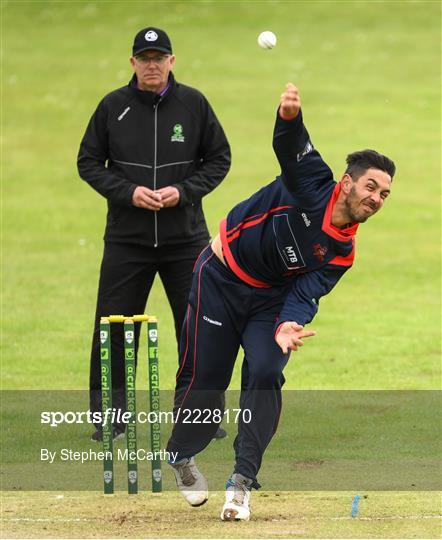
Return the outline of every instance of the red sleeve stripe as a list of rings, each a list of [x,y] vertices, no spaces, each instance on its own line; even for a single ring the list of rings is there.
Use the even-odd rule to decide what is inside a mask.
[[[337,256],[329,262],[329,264],[349,267],[353,264],[355,255],[355,245],[354,238],[352,241],[353,247],[350,253],[346,256]]]
[[[239,267],[234,259],[233,255],[228,244],[226,227],[227,225],[227,220],[223,219],[220,224],[220,234],[222,245],[224,257],[230,270],[242,281],[254,287],[259,288],[270,288],[271,286],[264,282],[252,277]]]
[[[281,329],[281,328],[284,323],[285,322],[281,323],[278,326],[274,335],[274,338],[276,338]]]
[[[258,214],[249,217],[245,219],[237,225],[225,233],[227,234],[229,242],[233,240],[238,237],[243,229],[255,226],[263,221],[271,214],[278,211],[294,207],[291,205],[286,205],[270,209],[269,211],[263,214]]]

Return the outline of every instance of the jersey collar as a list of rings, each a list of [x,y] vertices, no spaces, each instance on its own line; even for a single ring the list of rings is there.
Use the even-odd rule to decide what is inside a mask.
[[[323,232],[330,236],[336,240],[343,242],[347,242],[353,238],[356,234],[359,224],[360,223],[354,222],[348,227],[344,229],[340,229],[336,227],[331,224],[331,220],[333,208],[341,190],[341,182],[335,184],[335,186],[326,208],[323,220],[322,227]]]

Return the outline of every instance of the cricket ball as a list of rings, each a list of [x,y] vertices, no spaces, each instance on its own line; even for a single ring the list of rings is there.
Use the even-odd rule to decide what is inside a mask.
[[[276,45],[277,41],[276,35],[273,32],[269,31],[264,31],[259,34],[257,41],[260,47],[264,49],[271,49]]]

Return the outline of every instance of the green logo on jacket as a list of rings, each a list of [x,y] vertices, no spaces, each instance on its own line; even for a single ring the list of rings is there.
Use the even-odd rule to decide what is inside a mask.
[[[185,138],[183,134],[183,128],[181,124],[176,124],[173,128],[173,134],[171,138],[171,142],[184,142]]]

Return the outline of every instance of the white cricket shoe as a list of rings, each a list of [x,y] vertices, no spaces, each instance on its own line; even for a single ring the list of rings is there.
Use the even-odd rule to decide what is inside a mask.
[[[190,505],[196,507],[203,505],[208,499],[208,484],[206,479],[197,468],[194,461],[194,457],[174,463],[171,463],[175,477],[177,486],[183,496]]]
[[[238,473],[234,473],[227,482],[226,487],[225,502],[221,514],[221,520],[226,521],[238,521],[242,520],[247,521],[250,519],[250,501],[252,480]]]

